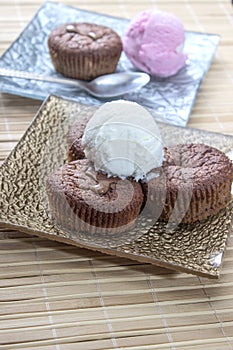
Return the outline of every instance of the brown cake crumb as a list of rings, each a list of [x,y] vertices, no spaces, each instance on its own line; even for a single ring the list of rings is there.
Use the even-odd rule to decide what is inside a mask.
[[[88,114],[90,115],[86,115],[80,119],[70,127],[67,137],[68,155],[68,161],[71,161],[85,158],[84,148],[82,144],[82,137],[84,133],[87,124],[90,119],[91,119],[92,115]]]

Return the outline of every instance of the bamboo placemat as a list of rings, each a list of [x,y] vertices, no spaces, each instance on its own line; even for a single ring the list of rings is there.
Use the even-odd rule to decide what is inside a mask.
[[[177,273],[147,264],[140,264],[124,258],[113,257],[9,230],[0,229],[0,349],[74,350],[121,349],[133,350],[160,349],[233,349],[233,236],[230,237],[225,257],[221,278],[215,281],[182,273]],[[85,9],[130,19],[138,12],[154,5],[161,9],[172,12],[179,16],[188,30],[221,34],[221,41],[213,62],[201,86],[188,126],[214,131],[233,134],[233,35],[233,10],[230,0],[160,0],[156,1],[114,0],[110,2],[102,0],[81,0],[77,2],[67,0],[62,3]],[[29,125],[42,102],[6,94],[0,94],[0,162],[2,163]],[[0,55],[4,52],[30,20],[43,1],[34,0],[0,0]]]

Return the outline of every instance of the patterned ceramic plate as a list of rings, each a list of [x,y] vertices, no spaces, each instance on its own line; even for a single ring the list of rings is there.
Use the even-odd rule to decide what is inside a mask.
[[[189,57],[186,67],[180,71],[177,75],[166,79],[152,78],[150,83],[141,89],[132,93],[122,96],[123,99],[132,100],[154,110],[159,113],[161,117],[160,121],[182,126],[186,125],[201,82],[210,65],[219,41],[219,35],[190,32],[186,32],[186,41],[184,50],[188,53]],[[108,25],[122,36],[129,22],[127,20],[91,12],[77,9],[59,3],[47,2],[42,5],[35,16],[18,38],[3,55],[0,59],[0,67],[32,72],[49,76],[58,76],[53,67],[50,58],[47,45],[48,36],[53,28],[62,23],[72,21],[85,21]],[[12,78],[0,77],[0,91],[39,99],[43,99],[52,94],[77,101],[81,103],[92,105],[100,105],[103,101],[93,97],[84,92],[73,87],[63,86],[56,84]],[[135,70],[123,53],[122,55],[117,70],[122,71]]]
[[[44,103],[31,125],[15,148],[6,160],[0,169],[0,188],[1,192],[0,203],[1,210],[0,215],[0,224],[7,227],[20,230],[29,233],[103,252],[109,254],[126,257],[143,262],[147,262],[177,270],[214,278],[219,276],[222,264],[222,260],[227,240],[232,224],[232,203],[217,215],[201,223],[189,225],[181,225],[170,231],[166,224],[157,222],[153,223],[150,218],[140,216],[136,227],[119,238],[119,236],[89,235],[85,232],[67,232],[55,226],[50,217],[45,187],[46,180],[53,170],[57,169],[67,161],[67,132],[71,124],[78,122],[87,114],[92,114],[97,107],[89,106],[51,95]],[[225,135],[158,123],[165,145],[171,145],[171,134],[176,143],[201,142],[214,146],[232,156],[233,152],[233,137]]]

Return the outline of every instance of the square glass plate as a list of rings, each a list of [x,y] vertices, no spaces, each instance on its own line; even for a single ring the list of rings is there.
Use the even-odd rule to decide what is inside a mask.
[[[184,50],[188,53],[189,57],[186,67],[181,70],[178,74],[172,77],[164,79],[152,77],[150,83],[141,89],[132,93],[122,96],[123,99],[135,101],[143,105],[156,111],[161,117],[161,121],[182,126],[186,125],[201,82],[210,65],[219,42],[219,35],[190,32],[186,32],[186,40]],[[48,36],[52,30],[60,24],[71,21],[88,22],[93,22],[99,24],[103,24],[112,28],[122,37],[129,22],[128,20],[73,8],[60,3],[45,2],[22,33],[3,55],[0,59],[0,67],[5,68],[14,69],[41,74],[48,76],[60,76],[54,70],[49,54],[47,43]],[[0,91],[38,99],[43,99],[52,94],[62,97],[71,99],[81,103],[93,105],[100,105],[104,101],[93,97],[75,87],[69,87],[65,85],[61,85],[37,81],[6,77],[0,77]],[[117,71],[126,71],[135,69],[123,53],[118,66]]]
[[[0,224],[6,227],[17,229],[30,234],[41,236],[109,254],[128,258],[194,274],[215,278],[219,276],[222,265],[222,260],[228,236],[232,227],[232,211],[233,201],[217,215],[199,223],[179,226],[172,230],[168,228],[166,223],[157,222],[153,223],[149,217],[140,216],[134,229],[126,232],[123,236],[95,235],[89,235],[85,232],[66,232],[55,225],[50,217],[49,209],[45,187],[47,177],[67,161],[67,133],[71,125],[78,122],[88,114],[93,114],[97,107],[89,106],[51,95],[43,104],[27,131],[0,168],[0,188],[1,192],[0,203],[1,210],[0,215]],[[221,134],[158,123],[159,128],[165,145],[171,144],[171,134],[176,143],[202,142],[218,148],[231,156],[233,155],[233,137]]]

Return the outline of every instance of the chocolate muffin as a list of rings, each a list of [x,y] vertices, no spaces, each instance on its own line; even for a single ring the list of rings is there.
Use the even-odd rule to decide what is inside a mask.
[[[217,149],[204,144],[183,144],[164,148],[165,158],[159,176],[156,175],[145,185],[147,190],[147,206],[153,215],[160,216],[160,220],[178,223],[191,223],[199,220],[203,220],[211,216],[216,214],[227,205],[231,198],[231,186],[233,179],[233,166],[231,161],[224,153]]]
[[[140,212],[143,200],[143,195],[141,185],[135,181],[123,180],[116,177],[108,177],[104,174],[95,172],[88,160],[83,159],[68,163],[50,175],[47,181],[47,192],[51,216],[59,227],[69,232],[87,231],[89,233],[111,233],[123,232],[132,227]]]
[[[122,44],[121,39],[117,33],[108,27],[92,23],[66,23],[68,24],[63,24],[53,30],[48,39],[48,45],[51,58],[54,66],[57,71],[67,77],[85,80],[90,80],[100,75],[112,73],[114,72],[118,63],[122,50]]]
[[[84,133],[87,124],[90,119],[91,119],[92,115],[86,115],[80,119],[70,127],[67,137],[68,157],[68,161],[71,161],[85,158],[84,148],[82,144],[82,137]]]

